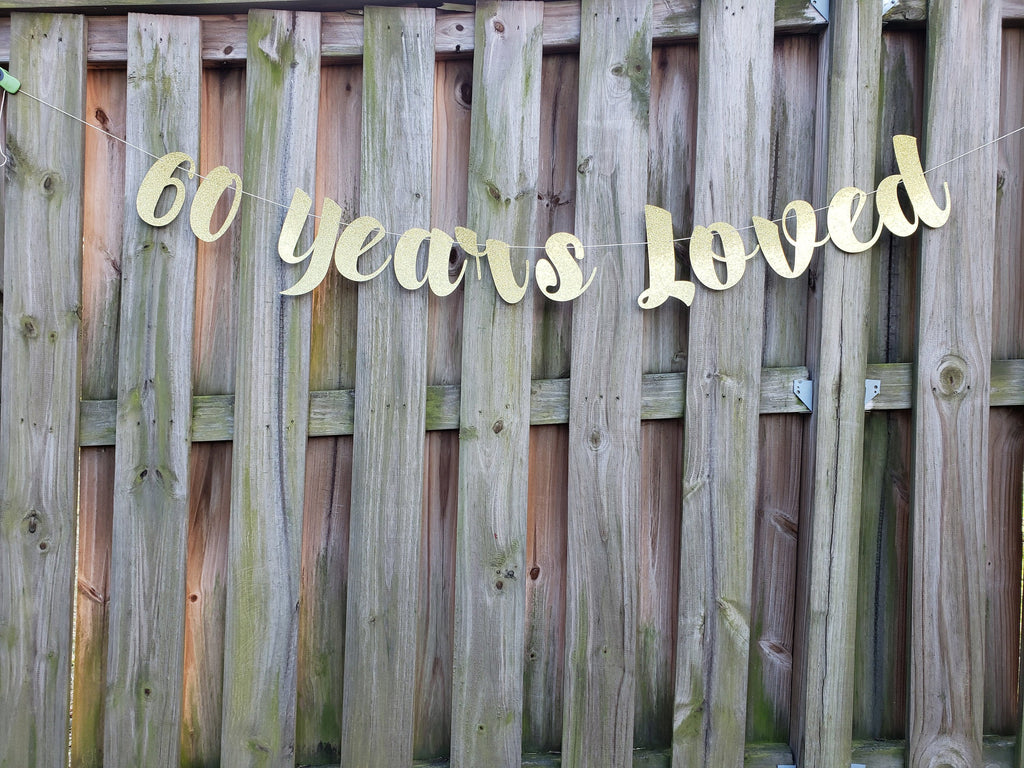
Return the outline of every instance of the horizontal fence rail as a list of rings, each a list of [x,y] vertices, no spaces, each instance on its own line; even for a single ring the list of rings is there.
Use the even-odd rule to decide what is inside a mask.
[[[310,437],[353,435],[355,390],[334,390],[310,392],[308,429]],[[643,375],[640,419],[645,420],[676,419],[684,417],[686,373],[666,373]],[[810,414],[810,410],[794,392],[794,382],[808,380],[808,368],[798,367],[766,368],[761,371],[759,414]],[[867,411],[905,410],[912,407],[913,368],[909,363],[868,364],[868,379],[880,381],[878,394],[864,404]],[[206,395],[193,397],[191,440],[198,442],[232,440],[233,434],[234,395]],[[568,423],[569,383],[567,379],[534,380],[531,384],[530,425],[552,425]],[[84,447],[114,445],[116,436],[116,400],[90,400],[81,402],[79,444]],[[427,385],[425,428],[430,431],[460,429],[460,385]],[[1024,406],[1024,360],[999,360],[992,363],[991,406]]]

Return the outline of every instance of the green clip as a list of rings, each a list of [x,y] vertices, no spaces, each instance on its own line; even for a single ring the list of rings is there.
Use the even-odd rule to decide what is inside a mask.
[[[0,87],[12,94],[16,93],[19,89],[21,85],[20,81],[0,66]]]

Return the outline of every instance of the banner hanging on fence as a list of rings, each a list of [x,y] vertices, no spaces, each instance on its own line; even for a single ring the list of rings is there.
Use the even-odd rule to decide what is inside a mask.
[[[692,277],[711,290],[725,290],[737,284],[744,274],[747,261],[760,253],[779,276],[794,279],[807,270],[816,249],[830,241],[841,251],[853,254],[870,249],[886,229],[898,238],[915,233],[920,223],[939,228],[949,219],[951,204],[948,184],[943,182],[944,205],[937,204],[927,183],[915,137],[899,135],[892,138],[899,173],[886,177],[872,193],[848,186],[836,192],[827,208],[816,209],[803,199],[789,202],[778,221],[751,216],[757,243],[748,254],[739,229],[726,221],[695,226],[688,238],[675,238],[670,212],[653,205],[645,205],[648,288],[636,299],[641,308],[654,309],[673,297],[689,306],[695,296],[695,283],[678,277],[675,244],[687,240]],[[449,273],[449,255],[456,242],[475,263],[476,279],[482,279],[481,259],[485,258],[497,292],[506,303],[515,304],[523,300],[530,282],[530,261],[525,255],[515,259],[512,253],[533,248],[486,237],[481,246],[479,232],[457,226],[453,236],[439,229],[412,228],[402,233],[389,233],[381,221],[365,215],[343,225],[341,206],[325,197],[319,216],[320,226],[311,248],[297,254],[301,233],[311,213],[312,199],[305,191],[296,188],[278,239],[278,256],[288,264],[308,263],[302,278],[280,293],[297,296],[310,292],[325,279],[332,263],[342,276],[357,283],[373,279],[391,266],[400,285],[412,291],[425,287],[440,297],[453,293],[466,277],[467,261],[456,276]],[[535,262],[533,281],[547,298],[562,302],[576,299],[591,285],[598,267],[584,267],[586,247],[573,233],[559,232],[547,237],[543,256]],[[152,227],[166,226],[178,216],[185,204],[185,183],[173,175],[180,168],[192,179],[197,175],[195,160],[184,152],[171,152],[158,159],[149,169],[136,195],[137,214]],[[190,225],[197,238],[211,243],[226,232],[237,214],[243,192],[241,176],[220,165],[203,177],[190,206]],[[877,229],[866,241],[860,239],[854,230],[872,194],[878,215]],[[212,220],[217,203],[229,188],[234,188],[234,199],[223,224],[214,232]],[[399,235],[393,253],[371,253],[387,234]],[[157,216],[158,202],[166,188],[174,188],[174,199],[166,213]],[[819,241],[817,214],[825,209],[827,234]],[[899,201],[898,190],[902,184],[909,202],[909,216]],[[427,243],[426,269],[419,273],[419,254]],[[623,243],[588,247],[640,245]]]

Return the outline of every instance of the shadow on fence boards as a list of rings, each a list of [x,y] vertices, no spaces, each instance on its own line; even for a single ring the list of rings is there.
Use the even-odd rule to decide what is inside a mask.
[[[168,0],[155,9],[121,0],[0,0],[0,57],[23,85],[4,102],[0,407],[0,766],[461,766],[886,767],[1020,767],[1021,486],[1024,452],[1024,137],[989,143],[1024,124],[1024,1],[868,0],[572,0],[349,8],[350,2]],[[874,233],[874,197],[845,197],[857,254],[827,242],[825,206],[844,187],[871,191],[897,168],[894,135],[916,136],[936,205],[950,199],[947,223]],[[811,264],[727,256],[733,225],[746,255],[757,243],[751,217],[782,218],[792,250],[802,199],[819,209]],[[658,254],[678,297],[641,309]],[[657,208],[671,216],[673,235],[647,246]],[[721,255],[698,268],[700,231]],[[908,182],[901,221],[919,223]]]

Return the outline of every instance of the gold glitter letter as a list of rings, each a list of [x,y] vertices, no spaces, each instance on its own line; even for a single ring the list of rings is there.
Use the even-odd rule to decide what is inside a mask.
[[[144,178],[138,190],[136,204],[137,213],[143,221],[155,227],[164,226],[172,221],[179,213],[185,201],[184,185],[182,181],[170,175],[182,164],[187,163],[187,173],[190,180],[195,174],[195,161],[184,152],[171,152],[154,162]],[[174,187],[176,192],[174,201],[166,214],[158,217],[156,213],[156,207],[165,187]]]

